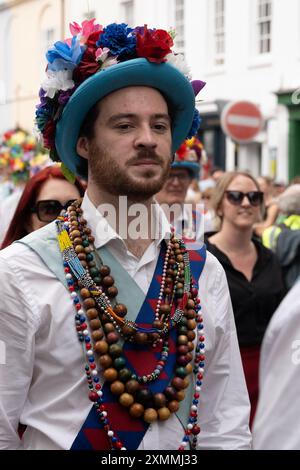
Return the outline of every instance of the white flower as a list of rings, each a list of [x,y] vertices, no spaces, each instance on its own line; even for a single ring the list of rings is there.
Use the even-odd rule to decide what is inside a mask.
[[[192,79],[191,73],[190,69],[185,60],[183,54],[176,54],[172,52],[168,54],[165,58],[166,58],[167,62],[171,64],[178,69],[190,80]]]
[[[105,69],[111,66],[119,63],[116,57],[109,57],[111,58],[107,58],[103,63],[101,67],[101,69]]]
[[[44,95],[50,98],[54,98],[56,92],[60,90],[65,91],[74,87],[74,82],[71,77],[72,77],[72,70],[65,70],[55,71],[47,70],[47,76],[46,80],[42,84],[42,89],[47,93]]]

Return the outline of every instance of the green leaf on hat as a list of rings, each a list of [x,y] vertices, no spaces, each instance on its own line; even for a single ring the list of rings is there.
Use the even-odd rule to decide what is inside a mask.
[[[66,179],[72,184],[74,184],[76,179],[76,177],[74,173],[63,163],[62,162],[61,169],[61,170]]]

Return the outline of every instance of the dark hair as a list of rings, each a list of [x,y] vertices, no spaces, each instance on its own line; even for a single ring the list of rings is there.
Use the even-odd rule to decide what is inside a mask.
[[[58,178],[64,180],[65,178],[58,166],[49,166],[39,172],[28,181],[25,187],[7,231],[1,247],[1,249],[5,248],[15,241],[20,239],[28,234],[26,227],[26,223],[30,215],[30,211],[35,203],[41,188],[45,181],[51,178]],[[83,196],[85,189],[79,179],[76,179],[74,183],[78,190],[81,197]]]

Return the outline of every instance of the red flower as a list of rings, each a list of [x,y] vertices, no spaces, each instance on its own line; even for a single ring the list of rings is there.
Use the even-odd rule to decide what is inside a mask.
[[[51,118],[47,123],[44,129],[43,134],[43,139],[44,147],[50,149],[56,148],[55,147],[55,135],[56,125],[55,123]]]
[[[182,143],[180,147],[177,149],[176,154],[177,155],[179,160],[184,160],[187,154],[187,147],[185,143],[186,142]]]
[[[93,75],[97,72],[99,68],[99,64],[96,60],[95,55],[97,48],[96,43],[99,39],[101,31],[96,31],[89,35],[86,45],[87,47],[79,64],[75,69],[73,73],[73,78],[76,84],[80,84],[88,78]]]
[[[165,56],[171,52],[170,46],[171,48],[173,45],[173,40],[171,36],[164,30],[160,30],[148,31],[147,26],[145,26],[143,35],[138,33],[137,34],[137,56],[147,58],[150,62],[154,62],[158,63],[165,62]]]

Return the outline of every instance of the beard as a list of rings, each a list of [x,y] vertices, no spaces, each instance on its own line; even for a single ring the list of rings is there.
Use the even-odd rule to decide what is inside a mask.
[[[120,167],[116,161],[110,157],[109,150],[102,149],[93,142],[90,147],[89,158],[89,176],[100,190],[102,189],[111,194],[118,196],[126,196],[131,200],[140,201],[148,199],[160,191],[167,179],[170,169],[170,165],[172,158],[171,151],[168,159],[162,157],[156,154],[155,150],[149,149],[143,149],[138,152],[135,157],[131,158],[126,164],[125,169]],[[156,170],[153,168],[145,169],[142,176],[138,177],[133,177],[130,173],[130,167],[144,159],[151,160],[157,164]],[[161,169],[160,173],[156,172],[159,166]]]

